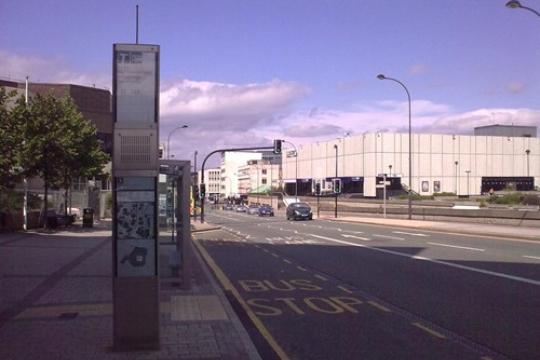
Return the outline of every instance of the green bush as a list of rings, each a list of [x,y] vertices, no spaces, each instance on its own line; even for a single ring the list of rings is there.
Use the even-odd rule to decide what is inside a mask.
[[[525,195],[515,192],[512,193],[510,193],[500,196],[492,196],[488,198],[488,202],[492,204],[513,205],[520,204],[522,201]]]
[[[432,195],[436,197],[441,196],[456,196],[456,194],[452,192],[443,192],[439,193],[435,193]]]
[[[423,195],[413,194],[412,196],[412,200],[418,201],[419,200],[434,200],[434,196],[432,195]],[[408,199],[408,195],[407,194],[403,194],[396,197],[399,199]]]

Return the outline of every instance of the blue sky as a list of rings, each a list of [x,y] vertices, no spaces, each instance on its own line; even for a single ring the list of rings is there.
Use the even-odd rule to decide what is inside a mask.
[[[492,122],[540,125],[539,99],[540,89],[540,18],[529,12],[504,8],[505,0],[429,0],[325,1],[319,0],[225,1],[23,1],[1,0],[0,5],[0,77],[21,79],[28,74],[35,81],[71,82],[110,87],[112,42],[134,42],[135,4],[140,4],[140,42],[161,44],[162,134],[167,133],[175,124],[187,123],[191,126],[182,133],[190,138],[203,137],[207,149],[222,145],[235,145],[263,143],[275,136],[287,137],[301,143],[367,131],[401,131],[406,117],[406,95],[396,84],[374,78],[379,72],[395,77],[406,83],[413,97],[413,121],[416,131],[468,133],[475,126]],[[198,142],[175,137],[173,150],[182,158]],[[522,0],[524,4],[540,10],[540,0]]]

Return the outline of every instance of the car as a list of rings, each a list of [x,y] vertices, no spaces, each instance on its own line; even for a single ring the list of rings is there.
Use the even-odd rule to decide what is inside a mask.
[[[263,204],[265,205],[261,205],[258,209],[258,215],[261,216],[274,216],[274,212],[273,208],[269,205]]]
[[[308,203],[303,203],[299,202],[297,203],[293,203],[289,205],[286,210],[286,214],[287,220],[312,220],[313,216],[311,208]]]
[[[244,212],[244,214],[247,210],[247,206],[243,205],[238,205],[235,210],[237,212]]]
[[[258,214],[259,206],[260,205],[256,205],[252,204],[253,205],[249,205],[249,207],[247,209],[247,214],[253,215]]]
[[[229,211],[233,210],[233,205],[231,204],[226,204],[223,206],[223,210],[225,210]]]

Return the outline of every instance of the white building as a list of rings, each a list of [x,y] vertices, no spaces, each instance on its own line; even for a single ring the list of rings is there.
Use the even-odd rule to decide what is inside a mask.
[[[224,152],[222,156],[220,170],[220,197],[235,197],[239,195],[238,186],[238,168],[246,164],[250,160],[262,160],[262,154],[255,152]]]
[[[239,194],[248,194],[254,192],[260,193],[270,191],[279,187],[281,178],[280,169],[280,164],[272,164],[266,160],[249,160],[247,164],[239,167],[237,172],[238,176],[238,190]]]
[[[214,195],[219,195],[220,191],[221,179],[221,172],[220,168],[213,168],[209,169],[205,169],[204,174],[204,181],[206,188],[206,197]],[[202,171],[199,169],[197,176],[199,187],[202,180],[201,175]]]
[[[436,192],[449,192],[461,195],[472,195],[487,191],[491,188],[498,190],[508,186],[521,190],[525,190],[540,185],[540,139],[528,137],[449,135],[430,134],[412,134],[412,190],[422,195],[430,195]],[[405,188],[409,186],[408,170],[409,162],[408,134],[376,133],[368,133],[360,135],[303,145],[298,147],[298,194],[308,194],[312,192],[315,182],[321,182],[324,190],[335,176],[337,162],[337,177],[341,178],[343,193],[362,193],[369,198],[377,195],[376,183],[382,179],[376,179],[384,173],[392,179],[392,185],[404,184]],[[283,176],[287,194],[294,194],[295,170],[296,157],[283,157]]]

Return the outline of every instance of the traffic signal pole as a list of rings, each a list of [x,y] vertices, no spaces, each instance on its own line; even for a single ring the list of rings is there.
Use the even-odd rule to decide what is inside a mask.
[[[249,151],[268,150],[272,149],[281,152],[281,143],[278,139],[279,145],[275,142],[273,146],[252,147],[238,148],[233,148],[221,149],[215,150],[211,152],[204,158],[201,169],[201,187],[205,186],[205,175],[204,171],[207,160],[214,154],[217,153],[237,151]],[[200,222],[204,224],[205,206],[205,191],[201,196],[201,207]]]

